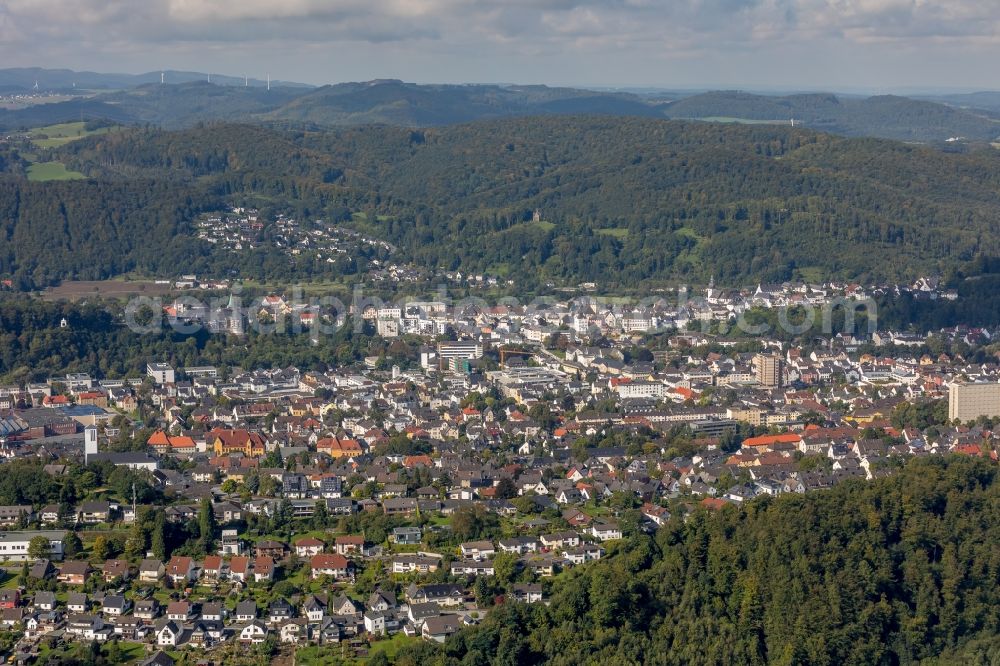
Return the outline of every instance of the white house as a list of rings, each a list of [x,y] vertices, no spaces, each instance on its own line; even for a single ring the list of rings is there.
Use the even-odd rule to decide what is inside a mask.
[[[255,620],[241,628],[237,628],[238,639],[241,643],[248,644],[257,644],[261,643],[266,639],[268,631],[265,625],[260,622]]]

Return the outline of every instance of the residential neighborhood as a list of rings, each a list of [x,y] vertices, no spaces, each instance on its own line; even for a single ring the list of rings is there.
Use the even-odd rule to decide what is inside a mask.
[[[150,359],[145,376],[109,380],[71,372],[42,383],[0,386],[0,454],[6,467],[28,474],[41,499],[0,506],[0,554],[9,572],[0,594],[3,621],[17,641],[11,657],[28,664],[75,642],[119,643],[143,658],[175,659],[180,655],[210,655],[233,646],[274,654],[332,644],[345,655],[363,657],[384,641],[444,641],[450,634],[482,621],[499,603],[543,603],[567,571],[604,558],[637,533],[650,534],[704,512],[787,494],[800,494],[846,482],[867,483],[893,474],[907,457],[956,454],[997,460],[1000,444],[989,414],[954,387],[997,385],[1000,365],[981,351],[998,332],[968,328],[942,330],[929,337],[890,332],[838,334],[805,348],[777,336],[752,339],[697,329],[698,307],[710,307],[713,322],[730,317],[730,301],[710,288],[705,299],[661,333],[660,312],[557,305],[535,312],[509,307],[458,311],[428,300],[358,312],[379,334],[402,343],[400,363],[372,357],[355,366],[308,368],[175,367],[163,359]],[[259,305],[277,316],[294,313],[280,295],[269,295]],[[948,419],[949,403],[960,398],[973,421]],[[779,297],[760,287],[752,299],[786,304],[798,291]]]

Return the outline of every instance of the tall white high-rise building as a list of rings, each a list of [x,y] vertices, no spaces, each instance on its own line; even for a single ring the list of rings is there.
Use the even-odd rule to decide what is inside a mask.
[[[991,418],[1000,416],[1000,383],[971,383],[955,382],[949,385],[949,420],[953,421],[957,419],[963,423],[974,420],[981,416],[986,416]]]
[[[84,461],[86,465],[89,461],[90,456],[96,455],[98,452],[98,431],[96,426],[87,426],[84,431],[84,451],[85,457]]]

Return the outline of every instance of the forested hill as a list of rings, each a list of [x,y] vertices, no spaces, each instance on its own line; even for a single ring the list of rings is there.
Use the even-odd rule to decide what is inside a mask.
[[[102,119],[180,129],[200,122],[237,121],[320,128],[381,124],[409,127],[425,127],[517,116],[600,114],[616,116],[742,121],[789,124],[792,118],[805,127],[850,136],[869,136],[919,142],[941,142],[958,136],[973,142],[988,142],[1000,137],[1000,115],[990,94],[966,97],[918,100],[897,96],[856,97],[820,94],[778,96],[722,91],[691,95],[674,93],[638,94],[530,85],[421,85],[391,79],[311,87],[292,84],[252,85],[216,85],[193,73],[167,72],[167,84],[160,85],[158,73],[128,79],[132,85],[114,77],[99,80],[117,81],[121,89],[65,101],[0,112],[0,129],[35,127],[59,122]],[[16,81],[32,80],[31,72],[16,71],[6,78]],[[72,72],[42,76],[42,80],[64,81]],[[0,90],[5,76],[0,69]]]
[[[659,105],[635,95],[538,86],[452,85],[417,85],[394,80],[324,86],[301,96],[262,116],[266,120],[304,122],[319,126],[342,125],[385,124],[412,127],[436,126],[512,116],[586,113],[603,113],[608,115],[662,117]]]
[[[961,138],[980,141],[995,141],[1000,135],[1000,116],[994,111],[960,108],[935,102],[890,95],[856,98],[824,94],[805,94],[785,96],[768,96],[737,92],[711,92],[680,99],[665,107],[664,114],[673,118],[704,119],[727,119],[751,121],[796,123],[813,129],[849,136],[870,136],[909,141],[945,141],[950,138]]]
[[[569,664],[804,665],[994,664],[1000,661],[1000,554],[1000,490],[995,463],[966,459],[913,459],[897,476],[869,483],[849,481],[830,490],[775,499],[759,498],[745,507],[727,507],[715,515],[698,509],[686,522],[677,516],[653,537],[634,535],[598,562],[576,569],[556,582],[550,605],[503,604],[480,625],[452,636],[440,651],[430,648],[397,656],[398,663],[503,665]]]
[[[325,127],[385,124],[409,127],[433,126],[512,116],[599,113],[618,116],[662,117],[662,102],[631,94],[539,86],[459,85],[420,85],[393,80],[347,83],[311,88],[272,85],[269,89],[252,86],[215,85],[204,80],[170,84],[148,83],[98,95],[15,110],[0,109],[0,130],[85,119],[108,119],[136,124],[151,124],[170,129],[181,129],[203,121],[240,121],[299,126]]]
[[[907,280],[928,272],[946,273],[980,255],[1000,256],[1000,154],[990,149],[957,155],[888,141],[841,138],[792,127],[732,125],[600,116],[567,116],[506,119],[422,130],[378,126],[332,131],[284,132],[255,126],[207,125],[176,132],[146,129],[94,136],[72,142],[47,155],[91,176],[93,180],[31,184],[10,176],[0,189],[0,235],[11,240],[0,253],[0,273],[18,274],[20,284],[42,285],[66,277],[105,277],[126,270],[160,274],[170,266],[209,275],[221,269],[269,279],[303,279],[335,268],[312,266],[307,270],[280,259],[240,262],[193,241],[189,216],[225,203],[244,202],[313,217],[324,215],[394,244],[400,251],[393,259],[432,268],[517,276],[519,287],[596,281],[608,289],[682,281],[707,282],[709,276],[733,284],[790,279]],[[143,249],[148,228],[161,229],[164,211],[170,211],[172,233],[153,254]],[[173,259],[197,246],[186,269]],[[116,216],[94,211],[127,211]]]

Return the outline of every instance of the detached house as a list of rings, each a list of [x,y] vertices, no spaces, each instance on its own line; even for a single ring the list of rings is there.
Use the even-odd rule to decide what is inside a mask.
[[[55,593],[48,591],[39,591],[35,593],[32,604],[35,610],[40,611],[51,611],[55,609],[57,603]]]
[[[609,522],[595,523],[590,530],[593,536],[603,541],[618,539],[622,539],[622,533],[620,528],[617,523],[608,521]]]
[[[499,540],[499,546],[502,551],[520,554],[524,554],[537,551],[539,547],[539,542],[537,538],[529,536],[520,536]]]
[[[250,568],[250,558],[245,556],[235,556],[230,559],[229,566],[229,579],[246,583],[249,576]]]
[[[165,574],[165,568],[162,562],[158,559],[144,559],[141,563],[139,569],[139,579],[141,582],[152,583],[158,582]]]
[[[434,617],[430,617],[425,620],[421,629],[421,636],[426,639],[441,643],[445,641],[447,637],[457,632],[462,626],[461,618],[455,614],[447,614]]]
[[[492,558],[496,552],[493,543],[487,540],[468,542],[460,545],[460,551],[463,557],[475,560],[479,560]]]
[[[324,618],[326,610],[325,595],[321,597],[316,595],[308,595],[302,605],[302,614],[310,623],[318,623]]]
[[[363,536],[346,535],[336,537],[334,546],[337,553],[345,556],[360,553],[363,549],[365,541]]]
[[[534,603],[541,602],[544,598],[541,584],[515,584],[510,595],[512,600],[523,603]]]
[[[310,561],[312,572],[312,576],[314,579],[324,575],[330,576],[337,579],[344,579],[352,577],[353,571],[353,564],[343,556],[338,554],[329,554],[321,553],[312,557]]]
[[[266,640],[268,632],[267,628],[262,622],[255,620],[244,626],[236,629],[237,638],[241,643],[254,645],[262,643]]]
[[[78,508],[77,513],[78,522],[85,524],[96,524],[109,522],[111,511],[110,503],[106,501],[90,501],[82,503]]]
[[[255,582],[259,582],[273,580],[274,576],[275,564],[273,558],[266,556],[259,556],[253,560],[253,574]]]
[[[167,604],[166,615],[167,619],[180,623],[187,622],[193,615],[193,607],[191,603],[187,601],[174,601]]]
[[[76,636],[85,641],[95,641],[102,642],[107,640],[113,634],[113,629],[105,624],[101,617],[89,615],[75,615],[68,618],[65,629],[66,633]]]
[[[89,602],[87,594],[79,592],[72,592],[68,594],[67,603],[67,609],[70,614],[82,614],[87,612],[89,608]]]
[[[122,595],[109,595],[104,598],[102,605],[102,613],[107,616],[120,616],[125,614],[132,604]]]
[[[193,578],[194,568],[194,562],[191,557],[181,556],[173,556],[166,567],[166,574],[174,584],[185,584]]]
[[[461,586],[452,584],[439,584],[417,585],[413,583],[406,590],[407,601],[411,604],[435,603],[440,606],[458,606],[464,601],[464,591]]]
[[[161,647],[175,647],[180,643],[183,631],[174,621],[168,619],[161,621],[155,631],[156,640],[156,644]]]
[[[105,561],[102,570],[102,574],[105,582],[110,582],[116,579],[127,580],[131,575],[130,569],[127,561],[119,559],[114,559]]]
[[[325,547],[324,542],[313,537],[304,537],[294,542],[294,547],[296,555],[301,558],[309,558],[322,552]]]
[[[235,618],[237,622],[246,623],[256,619],[257,617],[257,607],[255,602],[251,600],[245,600],[237,604],[235,611]]]
[[[219,580],[222,576],[223,564],[222,557],[218,555],[210,555],[205,557],[202,568],[202,574],[206,579],[213,580]]]
[[[160,607],[158,601],[154,598],[146,600],[138,600],[135,604],[134,614],[136,618],[142,619],[148,621],[152,621],[158,616]]]
[[[90,573],[90,567],[88,563],[83,561],[71,561],[63,564],[57,577],[57,580],[68,585],[84,585]]]

